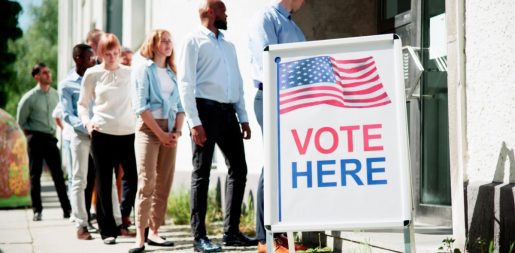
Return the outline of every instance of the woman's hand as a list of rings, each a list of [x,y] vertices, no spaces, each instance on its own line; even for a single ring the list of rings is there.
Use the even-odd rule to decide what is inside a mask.
[[[157,136],[163,146],[164,146],[168,148],[173,147],[176,145],[176,142],[174,146],[172,139],[169,134],[163,131],[160,131],[160,132]]]
[[[91,121],[90,121],[86,124],[86,128],[90,137],[92,136],[92,132],[95,130],[98,131],[99,129],[98,125],[95,123]]]

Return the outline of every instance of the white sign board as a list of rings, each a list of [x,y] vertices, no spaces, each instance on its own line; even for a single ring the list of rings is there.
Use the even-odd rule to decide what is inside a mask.
[[[275,45],[269,47],[264,54],[265,83],[264,94],[265,179],[265,224],[275,232],[331,230],[350,228],[372,228],[401,227],[411,220],[411,199],[405,94],[402,70],[401,41],[390,34],[375,36]]]

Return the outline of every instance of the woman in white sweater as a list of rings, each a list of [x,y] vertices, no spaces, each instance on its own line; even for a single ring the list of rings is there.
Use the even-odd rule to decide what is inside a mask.
[[[101,236],[105,244],[113,244],[120,231],[113,216],[112,193],[113,171],[121,164],[124,171],[125,184],[123,185],[124,197],[134,201],[137,187],[137,176],[134,147],[135,129],[136,118],[132,109],[130,80],[131,72],[130,68],[120,64],[120,44],[115,34],[107,33],[101,37],[98,45],[97,54],[102,60],[102,64],[90,68],[84,73],[78,104],[78,113],[91,138],[91,152],[93,157],[96,172],[97,206],[97,219]],[[87,112],[90,101],[94,102],[92,116]]]

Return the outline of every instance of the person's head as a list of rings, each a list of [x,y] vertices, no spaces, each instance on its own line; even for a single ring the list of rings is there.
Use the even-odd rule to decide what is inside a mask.
[[[220,0],[202,0],[202,3],[199,9],[199,15],[201,20],[203,24],[207,24],[209,29],[211,25],[212,26],[217,29],[226,30],[227,28],[227,20],[226,7],[224,3]]]
[[[101,36],[99,43],[97,51],[98,57],[102,59],[102,62],[104,62],[106,67],[116,66],[119,62],[120,58],[120,53],[121,47],[120,43],[118,39],[114,34],[110,33],[106,33]]]
[[[279,0],[279,3],[283,5],[290,13],[294,13],[300,10],[300,9],[304,3],[305,0]]]
[[[95,54],[92,47],[86,44],[78,44],[74,46],[72,54],[73,55],[73,59],[76,65],[76,69],[78,74],[82,76],[87,68],[89,68],[95,65],[96,61]]]
[[[133,53],[130,49],[126,47],[122,47],[121,52],[121,64],[128,66],[131,66]]]
[[[145,58],[155,60],[156,56],[164,56],[166,59],[166,64],[176,73],[176,68],[174,60],[174,52],[170,33],[168,31],[161,29],[156,29],[150,33],[147,37],[140,50],[141,55]]]
[[[32,69],[32,75],[35,80],[41,85],[46,86],[51,84],[52,82],[52,75],[50,69],[43,63],[37,63]]]
[[[94,51],[96,51],[98,46],[99,41],[103,33],[104,32],[98,29],[92,29],[92,30],[88,32],[86,39],[86,44],[87,44],[92,47]]]

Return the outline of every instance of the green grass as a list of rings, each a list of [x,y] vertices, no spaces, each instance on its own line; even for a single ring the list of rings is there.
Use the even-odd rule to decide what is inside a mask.
[[[168,200],[167,215],[175,225],[185,225],[190,223],[190,192],[185,189],[180,189],[180,190],[172,192]],[[223,224],[222,226],[224,216],[221,204],[220,184],[217,184],[217,189],[211,189],[208,194],[208,207],[206,215],[206,225],[209,234],[218,234],[223,232]],[[249,197],[247,203],[243,203],[242,208],[242,213],[240,219],[240,230],[244,233],[250,236],[255,236],[255,215],[254,202],[252,197]]]

